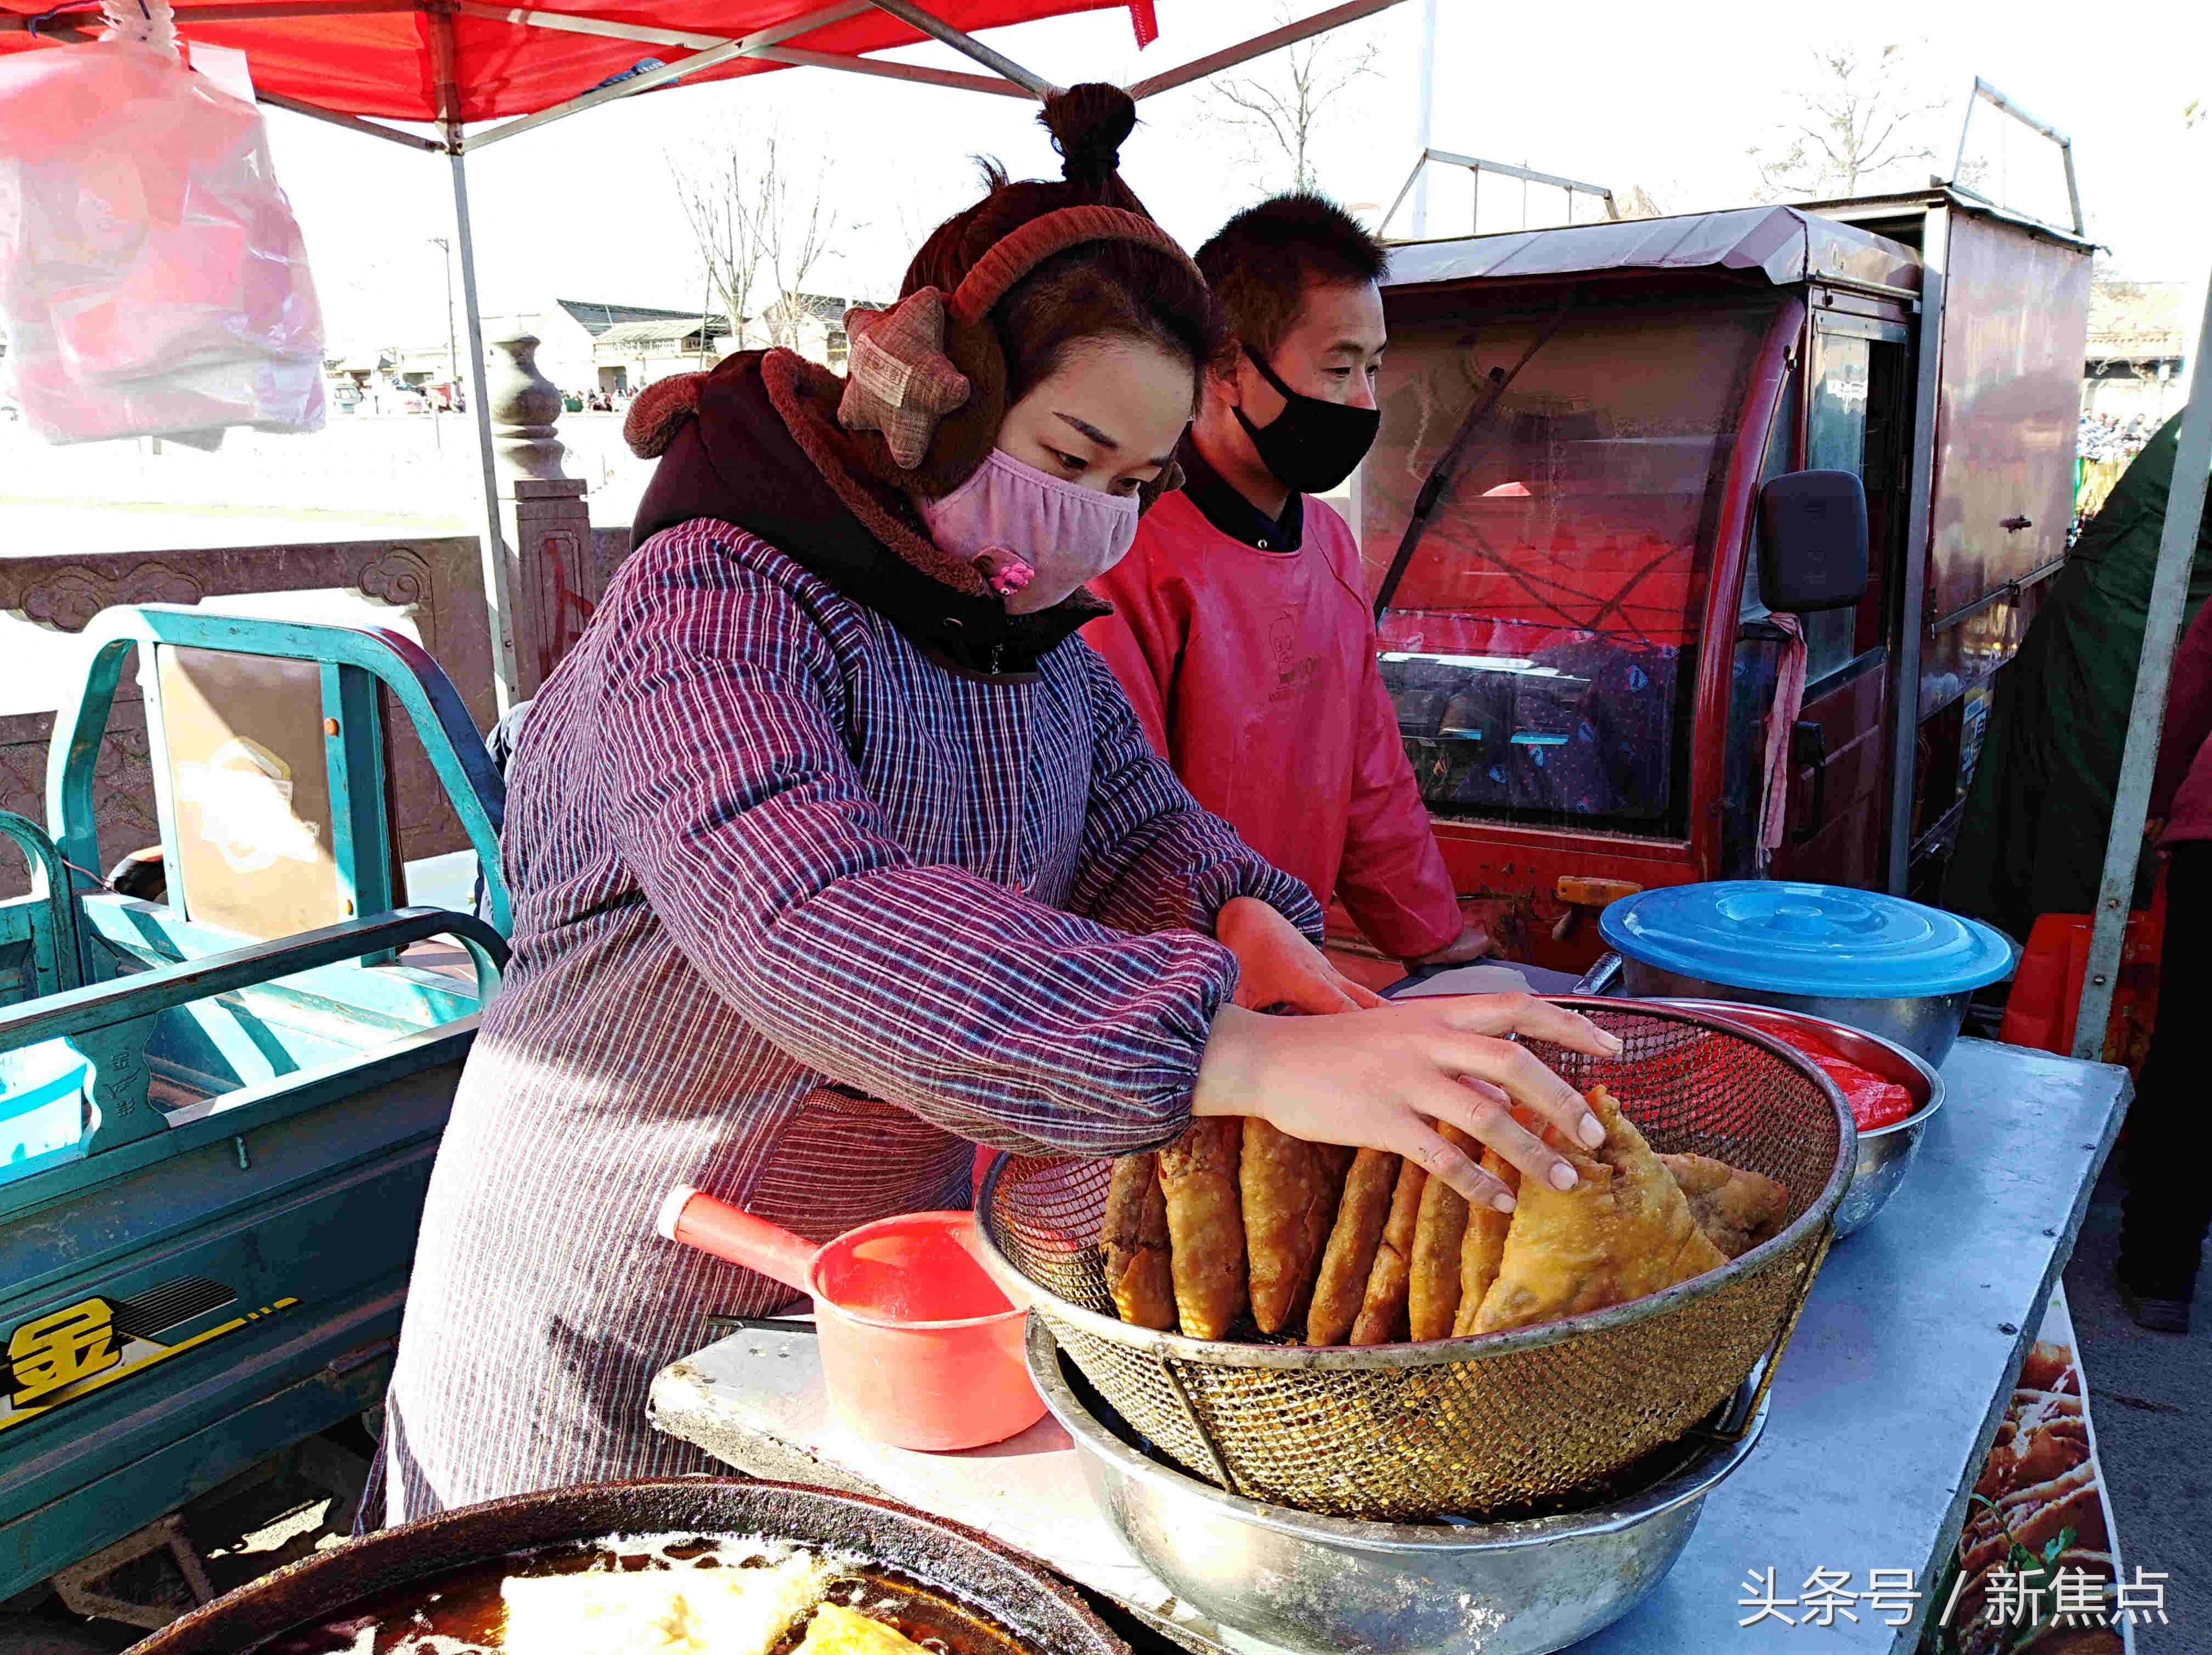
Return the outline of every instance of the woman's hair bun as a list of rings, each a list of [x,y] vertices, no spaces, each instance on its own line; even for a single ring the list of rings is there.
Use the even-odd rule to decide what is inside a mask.
[[[1117,171],[1119,148],[1133,131],[1137,120],[1136,106],[1126,91],[1109,82],[1092,82],[1077,85],[1046,98],[1039,119],[1052,136],[1054,147],[1063,158],[1062,176],[1071,184],[1094,188],[1103,187]]]

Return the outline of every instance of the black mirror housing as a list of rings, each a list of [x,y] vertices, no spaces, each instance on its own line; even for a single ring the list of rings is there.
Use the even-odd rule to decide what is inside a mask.
[[[1759,500],[1759,597],[1770,611],[1798,613],[1852,607],[1864,596],[1869,581],[1869,533],[1864,490],[1859,477],[1850,472],[1827,470],[1792,472],[1773,478],[1761,488]]]

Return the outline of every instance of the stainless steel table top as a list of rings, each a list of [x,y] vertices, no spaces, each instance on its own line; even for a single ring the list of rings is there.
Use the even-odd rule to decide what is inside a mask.
[[[1745,1580],[1771,1569],[1777,1598],[1799,1597],[1816,1568],[1850,1575],[1841,1590],[1864,1591],[1873,1569],[1911,1571],[1916,1588],[1929,1592],[1964,1519],[1972,1472],[1984,1457],[2130,1095],[2124,1070],[1962,1039],[1942,1068],[1951,1101],[1932,1123],[1910,1180],[1875,1222],[1832,1249],[1776,1379],[1765,1442],[1708,1500],[1703,1519],[1674,1569],[1642,1606],[1578,1648],[1607,1655],[1675,1655],[1685,1649],[1910,1652],[1919,1617],[1899,1629],[1863,1602],[1826,1627],[1765,1622],[1743,1629]],[[1126,1603],[1192,1647],[1250,1652],[1263,1646],[1191,1619],[1128,1555],[1088,1505],[1066,1435],[1049,1421],[1010,1443],[969,1455],[927,1456],[866,1444],[828,1420],[805,1339],[750,1334],[726,1340],[664,1372],[653,1392],[657,1422],[750,1471],[862,1485],[995,1533]]]
[[[2125,1071],[1981,1041],[1960,1040],[1942,1068],[1950,1102],[1933,1119],[1908,1182],[1873,1224],[1832,1249],[1777,1378],[1765,1443],[1707,1502],[1704,1520],[1671,1573],[1638,1610],[1578,1647],[1604,1655],[1658,1655],[1687,1649],[1911,1651],[1917,1622],[1894,1630],[1860,1604],[1858,1624],[1738,1627],[1747,1575],[1772,1569],[1777,1597],[1797,1597],[1816,1567],[1851,1573],[1849,1589],[1864,1591],[1870,1569],[1911,1569],[1917,1589],[1930,1591],[1966,1518],[1968,1494],[2002,1415],[2021,1361],[2065,1263],[2132,1089]]]

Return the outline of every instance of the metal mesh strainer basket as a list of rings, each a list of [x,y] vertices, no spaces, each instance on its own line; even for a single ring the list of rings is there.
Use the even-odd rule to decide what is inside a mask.
[[[1480,1516],[1580,1491],[1700,1425],[1767,1356],[1754,1410],[1826,1247],[1832,1216],[1850,1178],[1856,1138],[1841,1095],[1809,1061],[1767,1037],[1692,1013],[1617,1000],[1563,1000],[1623,1039],[1620,1057],[1598,1061],[1529,1041],[1530,1049],[1582,1090],[1604,1082],[1656,1151],[1702,1153],[1778,1179],[1790,1192],[1789,1222],[1779,1234],[1725,1267],[1657,1294],[1563,1322],[1481,1336],[1363,1348],[1200,1341],[1127,1325],[1114,1314],[1097,1250],[1110,1162],[1000,1156],[982,1187],[978,1204],[983,1262],[1003,1287],[1032,1308],[1089,1380],[1133,1427],[1188,1469],[1249,1499],[1348,1518],[1411,1522],[1448,1512]]]

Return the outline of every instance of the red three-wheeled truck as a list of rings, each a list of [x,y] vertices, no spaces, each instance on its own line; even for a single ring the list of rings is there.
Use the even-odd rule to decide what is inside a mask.
[[[2079,234],[2011,214],[1957,189],[1937,186],[1898,196],[1409,243],[1396,248],[1384,292],[1391,332],[1379,438],[1354,482],[1351,504],[1376,608],[1381,660],[1405,742],[1463,905],[1511,959],[1580,973],[1601,955],[1595,910],[1635,888],[1765,873],[1925,896],[1950,843],[1986,717],[1990,685],[2067,550],[2092,246]],[[1856,601],[1796,614],[1805,642],[1805,689],[1794,716],[1771,719],[1795,598],[1761,588],[1762,485],[1802,472],[1849,472],[1863,484],[1869,558]],[[1770,723],[1789,767],[1774,833],[1761,831]],[[1340,910],[1332,931],[1340,956],[1364,951]],[[1796,579],[1793,563],[1768,558],[1769,581]]]

